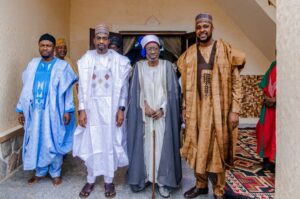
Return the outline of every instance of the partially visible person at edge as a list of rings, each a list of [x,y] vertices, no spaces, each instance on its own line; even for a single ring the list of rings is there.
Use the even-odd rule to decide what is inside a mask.
[[[78,72],[77,67],[67,55],[68,51],[67,46],[65,41],[66,40],[62,38],[58,38],[56,41],[55,53],[56,57],[62,60],[64,60],[69,63],[69,64],[72,68],[74,72],[78,75]],[[78,104],[78,96],[77,98],[78,92],[78,84],[77,82],[73,88],[73,92],[75,108],[76,124],[78,124],[78,110],[77,112]]]
[[[93,190],[97,176],[104,175],[104,193],[105,197],[111,198],[116,196],[116,190],[113,182],[114,174],[118,167],[128,166],[128,162],[126,142],[126,130],[124,125],[125,111],[127,108],[127,103],[129,82],[128,79],[131,68],[129,59],[108,48],[109,42],[109,31],[108,26],[104,24],[100,24],[95,29],[95,35],[94,42],[96,49],[87,51],[78,61],[79,79],[79,91],[78,95],[79,105],[79,124],[75,132],[73,150],[73,155],[79,157],[84,161],[87,168],[87,175],[86,182],[79,194],[80,197],[88,197]]]
[[[24,170],[35,170],[35,175],[27,181],[29,185],[37,183],[49,173],[55,186],[61,184],[62,180],[61,175],[61,168],[63,161],[63,155],[69,152],[72,148],[73,133],[76,127],[75,120],[72,88],[77,80],[77,76],[66,61],[58,59],[54,56],[54,50],[56,42],[54,37],[49,34],[45,34],[40,37],[38,44],[41,57],[33,58],[28,65],[22,76],[23,84],[22,91],[16,109],[19,114],[18,120],[20,124],[24,126],[24,131],[23,154],[22,152]]]
[[[244,67],[245,61],[245,55],[221,39],[214,40],[212,34],[214,29],[212,15],[205,13],[201,13],[195,17],[195,30],[197,39],[197,43],[188,48],[188,50],[181,55],[177,63],[182,79],[183,100],[182,109],[183,107],[182,116],[186,126],[184,139],[181,154],[186,160],[188,164],[194,171],[196,182],[195,186],[184,193],[184,198],[194,198],[202,194],[208,194],[208,174],[212,172],[213,180],[212,179],[214,198],[224,198],[225,176],[225,170],[233,166],[233,159],[235,152],[235,145],[237,140],[240,106],[242,97],[240,71]]]
[[[110,36],[109,41],[110,39],[110,42],[108,48],[114,50],[119,53],[122,54],[121,50],[121,46],[122,47],[120,38],[115,36]]]
[[[166,198],[170,197],[170,192],[171,188],[178,188],[181,181],[182,175],[180,152],[179,153],[180,145],[180,87],[172,63],[166,60],[159,59],[160,49],[160,43],[158,37],[154,35],[147,35],[141,41],[142,46],[145,50],[147,59],[137,62],[134,68],[134,72],[131,83],[130,92],[129,105],[127,117],[127,122],[128,132],[127,141],[129,161],[128,176],[128,181],[133,192],[143,191],[149,182],[157,184],[159,193],[162,197]],[[153,138],[154,132],[156,137]],[[152,173],[155,169],[155,174]],[[153,144],[155,139],[155,146]]]
[[[257,152],[263,160],[263,168],[266,170],[271,170],[273,173],[275,168],[276,146],[276,65],[277,65],[275,60],[270,66],[259,85],[259,87],[263,90],[264,96],[264,100],[262,109],[260,114],[260,118],[258,122],[256,127],[257,143]]]

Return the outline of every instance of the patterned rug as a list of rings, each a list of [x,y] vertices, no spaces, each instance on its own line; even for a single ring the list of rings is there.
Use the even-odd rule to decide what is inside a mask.
[[[246,199],[250,198],[259,199],[274,199],[275,191],[275,174],[268,171],[262,170],[262,160],[256,153],[256,136],[255,129],[240,129],[239,132],[239,137],[237,145],[237,151],[235,163],[235,168],[231,170],[226,172],[226,185],[225,189],[227,198]]]

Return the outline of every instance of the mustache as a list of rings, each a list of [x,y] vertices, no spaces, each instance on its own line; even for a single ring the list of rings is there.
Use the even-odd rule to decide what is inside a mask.
[[[44,59],[47,59],[53,56],[49,55],[42,55],[40,56]]]
[[[199,37],[197,38],[198,42],[206,43],[206,42],[210,41],[210,40],[212,37],[212,35],[207,35],[207,38],[205,40],[201,40]]]

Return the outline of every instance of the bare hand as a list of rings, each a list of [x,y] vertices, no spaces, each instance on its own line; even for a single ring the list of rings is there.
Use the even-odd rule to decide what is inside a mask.
[[[148,104],[145,100],[144,105],[145,111],[145,115],[149,117],[153,117],[152,116],[155,112]]]
[[[276,98],[274,96],[273,98],[271,97],[272,98],[265,96],[264,101],[265,105],[270,108],[275,106],[276,102]]]
[[[124,111],[120,110],[119,109],[116,115],[116,121],[117,127],[119,127],[123,124],[124,118]]]
[[[160,109],[156,111],[150,116],[154,119],[157,120],[163,116],[164,114],[164,113],[163,109]]]
[[[70,113],[65,113],[63,117],[64,125],[68,125],[70,121],[71,117]]]
[[[21,113],[23,112],[19,113],[18,117],[18,121],[20,125],[24,125],[25,122],[25,118],[23,113]]]
[[[80,126],[84,127],[85,129],[87,122],[87,116],[85,110],[80,110],[79,113],[79,120],[78,121]]]
[[[230,123],[231,121],[232,129],[233,129],[237,127],[239,123],[239,114],[232,112],[229,114]]]

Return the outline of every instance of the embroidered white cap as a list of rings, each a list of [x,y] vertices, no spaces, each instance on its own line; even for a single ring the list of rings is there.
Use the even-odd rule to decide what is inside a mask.
[[[145,48],[146,45],[153,42],[158,44],[160,46],[159,38],[155,35],[146,35],[146,37],[145,35],[141,41],[142,48]]]

